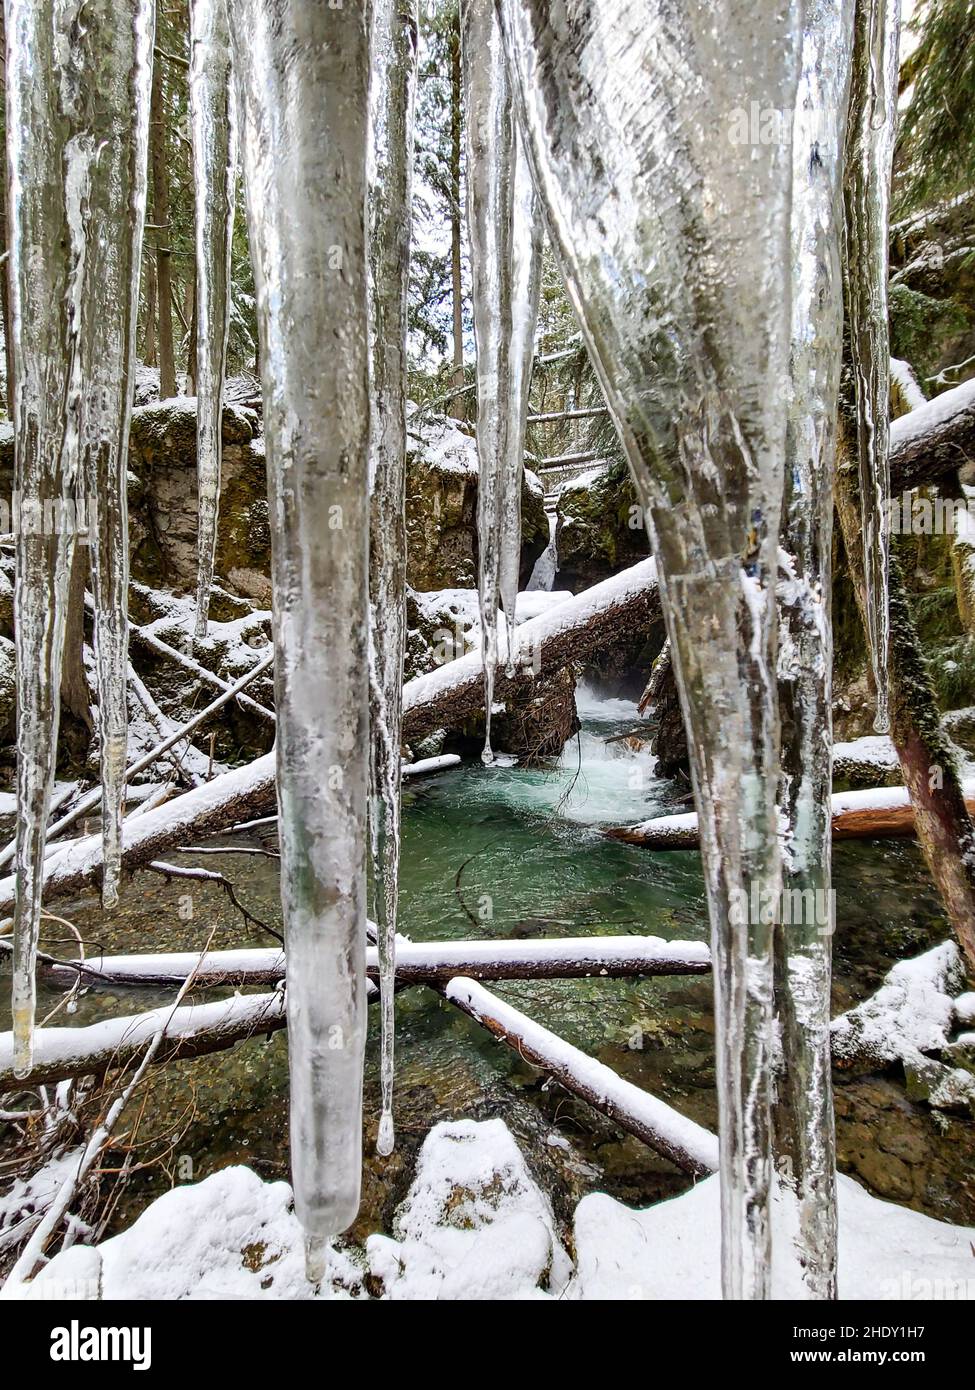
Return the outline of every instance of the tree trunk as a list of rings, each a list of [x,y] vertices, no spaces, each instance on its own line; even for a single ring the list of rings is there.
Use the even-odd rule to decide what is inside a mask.
[[[969,972],[975,978],[975,826],[967,808],[951,742],[942,729],[935,697],[916,633],[896,553],[891,560],[889,676],[891,731],[913,807],[918,838],[930,871],[966,959]],[[841,421],[837,458],[836,501],[850,573],[860,611],[864,617],[865,582],[856,467],[851,457],[847,422]]]
[[[160,376],[160,399],[168,399],[177,395],[172,323],[171,242],[165,108],[162,64],[156,62],[153,73],[150,114],[150,155],[155,226],[158,318],[158,353]]]
[[[75,547],[71,571],[63,653],[60,691],[62,707],[91,732],[93,726],[91,711],[91,697],[84,665],[84,632],[85,592],[89,566],[88,547],[79,543]]]
[[[461,101],[461,57],[459,23],[458,16],[458,26],[451,36],[451,149],[450,172],[451,204],[451,269],[453,324],[453,361],[452,386],[456,390],[464,386],[464,366],[461,257],[462,216],[461,211],[461,148],[462,126]],[[455,395],[449,406],[449,415],[458,420],[466,418],[465,396]]]
[[[187,360],[185,386],[185,395],[195,397],[198,372],[198,322],[195,272],[191,274],[187,282],[186,305],[186,318],[188,327],[187,338]]]
[[[147,367],[157,367],[156,337],[157,287],[155,258],[149,255],[145,262],[146,302],[146,311],[143,360]]]

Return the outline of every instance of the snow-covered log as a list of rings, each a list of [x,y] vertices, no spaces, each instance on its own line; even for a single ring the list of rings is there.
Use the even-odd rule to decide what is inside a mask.
[[[890,467],[892,496],[952,473],[975,456],[975,380],[970,380],[943,393],[892,422],[890,429]]]
[[[523,941],[461,941],[416,943],[400,938],[397,947],[397,986],[446,982],[459,974],[481,980],[525,979],[616,978],[710,973],[710,951],[704,942],[669,942],[657,937],[622,936]],[[272,985],[285,976],[284,951],[277,948],[245,948],[221,951],[199,952],[146,953],[116,956],[95,956],[86,961],[41,962],[45,977],[52,983],[70,987],[81,973],[85,987],[175,987],[195,971],[194,984],[200,988],[227,985]],[[377,948],[367,948],[366,967],[370,978],[378,978]]]
[[[277,1030],[286,1024],[282,993],[277,991],[176,1008],[167,1007],[77,1028],[37,1029],[33,1072],[19,1082],[13,1077],[11,1033],[0,1034],[0,1093],[17,1086],[30,1087],[72,1077],[100,1073],[125,1065],[148,1045],[168,1014],[165,1041],[153,1059],[155,1063],[195,1057],[228,1048],[244,1038]],[[708,973],[711,953],[703,942],[668,942],[656,937],[599,937],[535,942],[483,941],[412,943],[401,939],[397,947],[396,973],[398,988],[424,983],[444,993],[461,970],[479,979],[606,978]],[[183,984],[193,973],[195,986],[274,984],[284,976],[284,953],[275,947],[223,951],[150,954],[95,958],[83,963],[86,986],[163,987]],[[642,1111],[634,1096],[650,1101],[639,1089],[619,1080],[609,1068],[585,1059],[590,1070],[585,1085],[621,1110],[619,1117],[607,1104],[597,1106],[634,1134],[658,1132],[657,1101]],[[78,975],[72,964],[41,960],[41,968],[51,982],[71,986]],[[378,952],[374,946],[367,949],[367,970],[372,979],[378,978]],[[665,1125],[652,1145],[661,1151],[671,1130]],[[566,1048],[555,1036],[539,1028],[538,1033]],[[450,1000],[469,1013],[464,1002]],[[379,996],[372,986],[369,1001]]]
[[[591,1058],[469,978],[457,977],[444,986],[444,997],[484,1026],[495,1037],[505,1042],[524,1060],[548,1073],[563,1087],[684,1170],[702,1176],[715,1171],[718,1164],[718,1137],[664,1103],[616,1074],[610,1067]]]
[[[914,814],[908,791],[903,787],[879,787],[834,794],[831,801],[833,839],[911,838],[915,833]],[[653,850],[690,849],[699,847],[697,813],[686,813],[651,819],[631,826],[611,828],[605,832],[609,837]],[[964,785],[966,804],[975,813],[975,780]]]
[[[178,1058],[186,1059],[229,1048],[238,1041],[256,1034],[268,1034],[285,1026],[284,994],[277,991],[265,994],[240,996],[208,1003],[183,1006],[175,1009],[170,1005],[133,1016],[117,1017],[79,1028],[55,1027],[36,1029],[32,1069],[26,1077],[14,1078],[11,1033],[0,1034],[0,1092],[31,1088],[70,1077],[99,1074],[125,1066],[145,1051],[163,1024],[166,1036],[152,1059],[157,1064]]]
[[[627,632],[647,631],[660,613],[655,561],[647,559],[561,603],[517,627],[517,649],[522,668],[543,677],[563,668],[568,662],[582,655],[594,655],[619,643]],[[484,707],[481,652],[475,651],[408,682],[404,688],[403,737],[412,741],[437,728],[457,726]],[[502,702],[518,681],[505,675],[506,632],[499,632],[499,658],[495,684],[495,698]]]

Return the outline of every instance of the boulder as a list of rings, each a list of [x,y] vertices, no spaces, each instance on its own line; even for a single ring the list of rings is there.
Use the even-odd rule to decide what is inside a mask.
[[[648,550],[648,537],[642,523],[642,515],[625,462],[613,462],[597,466],[562,488],[557,501],[558,585],[577,593],[646,557]]]

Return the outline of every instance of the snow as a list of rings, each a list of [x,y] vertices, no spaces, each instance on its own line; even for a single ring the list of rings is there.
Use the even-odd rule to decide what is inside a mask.
[[[905,787],[879,787],[853,791],[834,793],[831,798],[831,814],[835,817],[843,812],[867,810],[893,810],[910,807],[910,795]],[[669,833],[678,834],[697,832],[697,817],[696,812],[647,820],[630,828],[634,831],[658,836]],[[963,784],[963,791],[966,799],[975,798],[975,780],[966,780]]]
[[[17,1177],[11,1186],[0,1198],[0,1252],[19,1244],[30,1231],[50,1204],[64,1181],[79,1162],[83,1150],[79,1147],[51,1157],[36,1171],[27,1178]]]
[[[720,1234],[719,1182],[712,1176],[679,1197],[636,1212],[600,1193],[585,1197],[576,1208],[574,1227],[577,1270],[567,1292],[568,1298],[611,1300],[695,1300],[720,1298],[719,1260]],[[971,1257],[975,1229],[953,1226],[873,1197],[849,1177],[839,1174],[837,1180],[839,1239],[839,1299],[846,1300],[972,1297],[975,1292],[975,1263]],[[943,1292],[951,1286],[968,1291],[959,1295]]]
[[[203,1030],[217,1030],[253,1027],[254,1031],[279,1026],[283,1019],[284,999],[279,992],[244,996],[176,1008],[167,1006],[132,1016],[109,1018],[84,1027],[49,1027],[35,1029],[33,1065],[37,1071],[73,1064],[77,1059],[96,1054],[109,1056],[120,1049],[130,1053],[148,1046],[162,1025],[168,1041]],[[12,1033],[0,1033],[0,1075],[9,1076],[13,1063]]]
[[[887,974],[879,990],[864,1002],[836,1018],[831,1026],[834,1059],[841,1062],[865,1056],[877,1062],[925,1062],[924,1055],[945,1050],[955,1016],[954,996],[964,984],[964,969],[959,949],[953,941],[947,941],[918,957],[897,963]]]
[[[502,1119],[479,1123],[469,1120],[438,1124],[430,1131],[421,1151],[413,1184],[394,1224],[395,1239],[376,1234],[368,1239],[366,1249],[371,1273],[383,1281],[386,1297],[393,1299],[527,1299],[561,1293],[572,1267],[557,1234],[551,1205],[533,1179],[518,1147]]]
[[[880,770],[888,770],[899,765],[896,750],[889,736],[873,734],[846,742],[840,742],[833,745],[833,761],[842,759],[873,766]]]
[[[927,404],[927,399],[922,391],[912,368],[908,362],[891,357],[890,362],[890,376],[900,389],[909,411],[919,409]]]
[[[892,422],[890,428],[890,442],[891,454],[914,445],[926,434],[945,425],[956,416],[975,408],[975,378],[951,389],[945,391]]]
[[[424,1140],[408,1195],[395,1216],[392,1235],[370,1235],[363,1250],[352,1243],[328,1247],[326,1276],[318,1291],[305,1282],[301,1235],[286,1182],[264,1182],[246,1167],[227,1167],[193,1185],[179,1186],[154,1201],[128,1229],[93,1248],[79,1244],[55,1256],[31,1284],[5,1293],[16,1298],[69,1299],[100,1294],[106,1299],[348,1299],[365,1297],[364,1274],[372,1274],[371,1288],[387,1299],[447,1299],[696,1300],[720,1297],[718,1178],[704,1178],[682,1196],[636,1211],[599,1192],[584,1197],[575,1210],[571,1261],[548,1199],[535,1182],[519,1148],[502,1119],[483,1121],[460,1120],[437,1125]],[[972,1297],[974,1229],[953,1226],[873,1197],[852,1179],[838,1176],[840,1251],[839,1293],[842,1300]]]

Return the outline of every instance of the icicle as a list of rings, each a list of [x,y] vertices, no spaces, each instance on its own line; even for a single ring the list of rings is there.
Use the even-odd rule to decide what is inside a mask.
[[[521,507],[525,442],[535,335],[541,284],[542,234],[541,207],[534,187],[521,135],[516,126],[511,255],[512,264],[511,285],[510,393],[507,444],[500,487],[501,497],[500,546],[500,596],[506,619],[506,672],[513,676],[517,660],[516,611],[521,559]]]
[[[794,121],[792,243],[792,393],[787,422],[783,552],[778,593],[780,611],[779,694],[782,716],[783,907],[790,906],[776,930],[776,1013],[781,1046],[774,1113],[779,1200],[776,1205],[772,1247],[774,1296],[828,1299],[836,1296],[835,1143],[830,1069],[831,881],[831,701],[832,645],[830,624],[832,496],[837,396],[842,353],[842,168],[852,40],[853,0],[811,0],[807,7],[800,82]]]
[[[889,638],[889,408],[888,245],[891,172],[896,123],[900,13],[900,0],[856,0],[853,61],[846,161],[847,302],[850,322],[850,345],[856,391],[859,479],[862,502],[867,626],[877,697],[876,732],[889,731],[887,663]]]
[[[127,547],[125,490],[129,384],[144,197],[152,8],[141,1],[91,3],[80,17],[76,3],[11,0],[7,8],[12,328],[15,363],[16,492],[20,505],[15,616],[18,675],[18,809],[12,1002],[16,1070],[22,1075],[30,1069],[35,997],[34,972],[41,898],[41,867],[57,744],[60,681],[68,586],[76,535],[86,514],[92,530],[105,841],[104,900],[110,906],[117,895],[122,777],[125,760],[125,702]],[[79,495],[82,456],[86,497]]]
[[[278,778],[291,1090],[291,1158],[296,1210],[306,1236],[306,1271],[313,1282],[323,1275],[328,1239],[348,1227],[358,1208],[361,1175],[362,1071],[365,1037],[365,888],[368,673],[368,312],[365,226],[368,105],[368,33],[363,7],[309,5],[300,0],[238,0],[232,33],[248,223],[256,283],[272,539]]]
[[[236,175],[236,138],[230,65],[230,24],[227,0],[190,0],[191,63],[189,83],[195,200],[197,344],[198,585],[195,637],[206,637],[217,538],[222,448],[222,410],[230,311],[230,275]]]
[[[85,80],[90,86],[90,178],[84,212],[87,247],[82,312],[81,355],[83,406],[81,443],[84,485],[91,504],[91,568],[95,604],[94,645],[98,690],[103,839],[102,902],[108,909],[117,903],[121,864],[121,827],[127,757],[128,590],[129,585],[127,471],[141,256],[145,215],[154,10],[152,0],[128,0],[123,6],[107,2],[86,11],[90,64]]]
[[[397,923],[400,838],[400,756],[406,584],[405,463],[406,452],[405,375],[417,34],[417,0],[374,0],[370,99],[373,162],[369,193],[372,398],[372,426],[369,461],[371,495],[370,558],[371,623],[370,630],[370,823],[375,912],[378,929],[382,1023],[381,1091],[382,1111],[376,1147],[381,1156],[391,1154],[395,1141],[393,1120],[395,940]]]
[[[471,256],[473,312],[477,368],[477,401],[479,596],[485,695],[485,744],[481,760],[492,764],[491,718],[498,649],[498,608],[501,590],[502,522],[505,479],[510,476],[510,414],[514,406],[512,391],[512,233],[514,202],[515,131],[511,95],[494,0],[462,0],[461,17],[464,104],[466,113],[468,220]]]
[[[775,582],[786,426],[781,408],[789,364],[791,124],[799,66],[801,28],[787,0],[621,0],[611,7],[588,0],[502,0],[501,12],[534,172],[555,247],[648,515],[689,740],[712,928],[720,1115],[723,1285],[726,1298],[767,1297],[770,1254],[772,930],[768,904],[777,905],[781,883],[774,803],[778,772]]]

